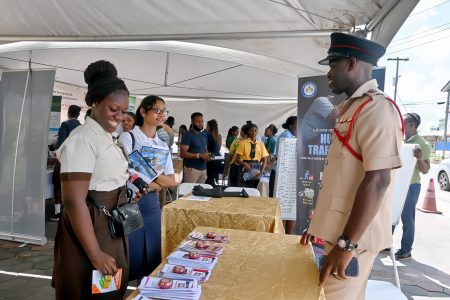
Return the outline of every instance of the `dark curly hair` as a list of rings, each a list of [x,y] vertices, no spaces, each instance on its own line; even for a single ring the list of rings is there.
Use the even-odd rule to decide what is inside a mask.
[[[117,91],[124,91],[128,94],[130,94],[125,84],[121,79],[117,77],[117,71],[114,65],[109,62],[104,60],[100,60],[90,64],[84,72],[84,77],[85,81],[88,85],[88,91],[85,98],[86,104],[91,107],[95,102],[99,102],[106,98],[110,94]]]
[[[158,101],[162,101],[164,103],[166,102],[161,98],[157,96],[153,95],[151,95],[144,98],[139,106],[136,111],[136,125],[140,127],[143,125],[144,121],[144,119],[141,113],[140,114],[140,110],[142,107],[145,111],[146,112],[152,108],[154,104]]]

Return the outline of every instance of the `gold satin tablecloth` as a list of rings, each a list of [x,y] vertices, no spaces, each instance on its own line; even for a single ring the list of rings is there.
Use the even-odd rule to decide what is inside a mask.
[[[227,244],[214,269],[208,282],[202,284],[201,300],[210,300],[214,299],[227,300],[260,300],[271,299],[288,300],[319,299],[320,292],[319,283],[319,275],[311,246],[303,246],[299,244],[299,236],[274,234],[268,233],[216,228],[199,227],[194,230],[206,233],[211,231],[221,234],[229,235],[231,242]],[[164,261],[151,275],[155,277],[165,263]],[[139,291],[134,291],[133,296],[137,295]]]
[[[224,197],[222,198],[213,198],[208,201],[198,201],[178,199],[170,204],[164,206],[162,216],[162,257],[166,257],[170,253],[180,244],[195,227],[199,226],[223,228],[275,233],[284,233],[284,229],[281,218],[281,213],[278,199],[273,198],[263,197],[235,198],[233,197]]]

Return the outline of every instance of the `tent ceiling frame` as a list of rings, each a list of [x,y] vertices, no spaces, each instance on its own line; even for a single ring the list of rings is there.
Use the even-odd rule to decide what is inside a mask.
[[[56,36],[44,35],[0,35],[0,41],[5,42],[32,41],[82,41],[86,42],[99,41],[171,41],[177,40],[179,41],[198,40],[224,40],[245,39],[288,38],[311,37],[327,37],[333,32],[337,31],[337,29],[332,29],[328,30],[301,30],[279,31],[244,32],[210,33],[180,34],[160,34],[138,35],[107,35],[89,36],[67,35]]]

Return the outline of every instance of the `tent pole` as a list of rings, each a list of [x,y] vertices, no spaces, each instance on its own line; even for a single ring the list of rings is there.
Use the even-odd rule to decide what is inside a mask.
[[[294,30],[290,31],[274,31],[252,32],[239,32],[217,33],[176,34],[161,34],[139,35],[122,35],[100,36],[77,36],[73,35],[59,36],[31,35],[32,36],[20,35],[0,35],[0,41],[5,42],[28,41],[168,41],[177,40],[181,41],[192,40],[222,40],[245,39],[289,38],[308,37],[327,37],[336,30]]]

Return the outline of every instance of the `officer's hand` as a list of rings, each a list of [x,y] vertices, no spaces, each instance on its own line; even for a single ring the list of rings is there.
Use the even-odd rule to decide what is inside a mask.
[[[319,279],[320,283],[319,283],[322,288],[329,275],[331,275],[340,280],[344,280],[347,278],[345,274],[345,270],[350,262],[353,256],[354,252],[352,251],[342,250],[335,246],[329,253],[326,260],[322,266],[320,271],[320,275]]]
[[[308,245],[310,243],[308,242],[313,242],[315,238],[315,236],[310,234],[307,232],[308,228],[303,231],[300,241],[300,244],[304,245]]]
[[[422,152],[420,148],[417,148],[413,150],[413,154],[415,158],[416,157],[417,160],[421,160],[422,158]]]

